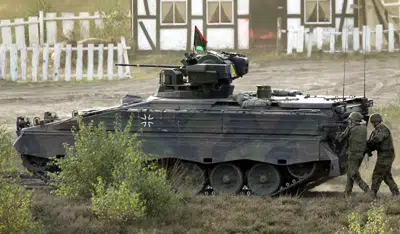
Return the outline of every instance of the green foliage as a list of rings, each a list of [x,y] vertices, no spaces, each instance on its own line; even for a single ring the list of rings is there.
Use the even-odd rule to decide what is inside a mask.
[[[132,192],[129,189],[127,183],[122,183],[117,186],[112,186],[107,189],[106,190],[103,182],[100,177],[98,183],[95,187],[96,193],[91,199],[92,204],[91,207],[96,214],[100,217],[106,219],[119,221],[127,221],[131,217],[143,217],[146,211],[145,202],[141,200],[138,193]]]
[[[53,183],[57,188],[56,194],[64,196],[74,200],[86,200],[90,198],[95,189],[95,185],[99,176],[106,185],[110,184],[113,179],[113,171],[115,167],[123,162],[124,158],[129,157],[129,147],[134,144],[136,137],[135,135],[131,137],[119,129],[116,129],[115,133],[107,132],[102,122],[96,127],[92,121],[86,126],[81,119],[78,119],[79,129],[73,128],[73,135],[75,139],[74,146],[65,145],[66,153],[66,158],[54,159],[54,164],[58,166],[62,171],[58,174],[50,174],[50,177],[54,178]]]
[[[396,101],[394,103],[386,104],[383,106],[378,106],[373,108],[373,112],[376,113],[380,113],[382,116],[383,120],[390,128],[397,127],[396,120],[397,120],[399,115],[400,115],[400,97],[398,97]]]
[[[129,9],[124,6],[120,1],[110,1],[112,2],[101,7],[95,10],[101,12],[101,16],[103,20],[103,28],[99,29],[95,29],[94,33],[94,37],[106,39],[118,39],[122,36],[129,40],[131,37],[131,19],[128,17],[129,13]],[[117,36],[119,38],[113,38]]]
[[[17,156],[17,153],[14,148],[12,144],[13,144],[14,139],[11,133],[5,128],[4,124],[0,124],[0,171],[1,175],[6,176],[15,176],[18,171],[16,167],[15,166],[15,160]]]
[[[13,158],[16,157],[16,152],[12,146],[13,138],[11,134],[6,129],[4,125],[0,124],[0,173],[1,171],[0,180],[0,233],[43,233],[42,227],[39,222],[34,221],[31,211],[31,193],[16,184],[11,183],[12,181],[6,181],[4,177],[16,172],[16,170],[12,163]]]
[[[147,213],[152,216],[162,214],[166,211],[171,210],[177,206],[177,197],[173,192],[172,185],[165,179],[167,178],[166,171],[160,168],[156,165],[147,161],[147,156],[139,149],[139,145],[136,145],[133,149],[131,157],[128,157],[126,161],[118,166],[114,172],[115,187],[121,186],[122,183],[126,183],[129,187],[131,191],[134,191],[139,194],[142,200],[146,201]]]
[[[348,217],[348,233],[353,234],[386,234],[393,233],[393,229],[388,226],[387,218],[384,211],[383,206],[377,207],[373,204],[373,208],[370,209],[367,214],[367,220],[365,224],[366,225],[362,225],[363,216],[358,212],[352,212]]]
[[[28,11],[26,15],[29,16],[37,16],[39,13],[39,11],[43,11],[45,15],[46,12],[53,12],[54,8],[52,5],[50,0],[30,0],[28,4],[29,6]]]
[[[173,193],[172,188],[166,179],[166,172],[149,161],[149,157],[141,150],[141,142],[137,140],[137,134],[129,134],[132,127],[132,118],[127,122],[124,130],[118,117],[115,123],[115,131],[107,131],[102,121],[96,126],[93,121],[86,125],[81,118],[78,119],[79,129],[72,129],[75,140],[74,146],[66,146],[66,158],[54,159],[54,163],[62,170],[57,174],[50,174],[53,184],[57,187],[56,194],[65,196],[71,199],[84,201],[91,200],[93,211],[100,216],[111,221],[122,221],[139,218],[147,214],[155,214],[159,215],[174,208],[178,201],[177,196]]]
[[[11,134],[6,129],[3,124],[0,124],[0,166],[1,174],[4,175],[8,175],[16,172],[16,170],[12,165],[12,159],[16,157],[16,153],[12,145],[13,141],[13,138]]]
[[[24,190],[25,189],[15,184],[8,184],[4,182],[0,182],[0,233],[44,233],[41,224],[35,221],[31,213],[31,193]]]

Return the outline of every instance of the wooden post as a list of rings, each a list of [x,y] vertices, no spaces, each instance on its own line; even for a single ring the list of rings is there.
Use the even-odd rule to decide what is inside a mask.
[[[104,44],[100,44],[99,46],[98,44],[98,63],[97,76],[98,80],[104,79],[103,78],[103,58]]]
[[[131,17],[131,35],[133,39],[134,37],[134,27],[135,29],[134,20],[134,16],[135,18],[134,13],[134,0],[132,0],[130,1],[130,5],[131,13],[130,11]]]
[[[40,46],[39,44],[35,44],[33,45],[32,58],[32,76],[31,80],[34,82],[36,82],[38,81],[38,77],[39,71],[38,73],[39,68],[40,50]]]
[[[310,27],[308,33],[307,31],[308,36],[307,47],[307,57],[311,57],[312,49],[312,45],[313,31],[314,33],[313,27]]]
[[[67,46],[66,44],[65,55],[65,67],[64,74],[65,72],[64,80],[69,82],[71,79],[71,73],[72,57],[72,46],[73,45],[69,44]]]
[[[12,81],[16,81],[18,77],[18,49],[17,44],[11,44],[10,55],[10,71],[11,79]]]
[[[43,11],[39,11],[39,33],[40,45],[44,45],[45,38],[44,33],[45,35],[44,28],[44,13]]]
[[[6,69],[7,59],[6,61],[7,49],[8,51],[6,44],[1,44],[0,47],[0,78],[2,79],[6,79]]]
[[[43,51],[43,55],[42,72],[43,75],[42,80],[45,81],[48,79],[48,68],[49,60],[48,62],[49,56],[49,46],[48,44],[44,44]]]
[[[78,44],[77,47],[77,52],[76,69],[76,81],[81,81],[83,77],[83,46],[82,44]]]
[[[122,64],[123,62],[123,53],[124,51],[122,43],[118,43],[117,48],[117,60],[119,64]],[[121,79],[124,77],[123,68],[122,66],[118,66],[117,71],[118,71],[117,75],[118,73],[118,78]]]
[[[357,5],[358,21],[358,28],[361,28],[363,25],[363,11],[365,10],[363,6],[363,1],[365,0],[357,0]]]
[[[108,80],[112,80],[114,75],[114,66],[113,62],[114,58],[114,44],[108,44],[108,53],[107,60],[108,58],[107,65],[107,74]]]
[[[93,79],[94,65],[93,67],[94,61],[94,44],[88,44],[87,61],[87,80],[92,81]]]
[[[59,81],[60,73],[59,75],[60,67],[60,63],[61,49],[61,45],[60,43],[56,43],[54,46],[54,53],[55,57],[53,61],[53,81]]]
[[[281,19],[282,19],[281,17],[277,17],[277,30],[276,45],[277,54],[279,55],[280,53],[281,47],[280,43],[281,45]]]
[[[20,60],[21,67],[21,77],[23,81],[26,81],[27,75],[27,49],[25,45],[23,45],[21,49],[20,47],[20,51],[21,61]]]

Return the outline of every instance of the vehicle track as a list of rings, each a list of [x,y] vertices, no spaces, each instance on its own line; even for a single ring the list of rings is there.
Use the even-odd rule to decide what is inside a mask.
[[[25,174],[20,174],[17,179],[17,184],[24,187],[29,190],[35,189],[46,190],[53,190],[54,188],[47,183],[42,180],[38,177],[33,175]],[[13,182],[15,181],[15,178],[6,177],[2,178],[6,180],[6,181]]]
[[[41,180],[40,178],[26,174],[21,174],[19,178],[19,184],[28,190],[44,190],[51,191],[55,188],[51,186]],[[297,195],[300,198],[306,199],[315,198],[332,198],[336,197],[340,198],[343,197],[343,193],[340,191],[315,191],[309,190]],[[254,196],[254,195],[246,193],[247,192],[243,192],[238,195],[241,196]],[[390,197],[390,193],[386,191],[386,192],[381,191],[380,193],[385,195]],[[353,196],[354,195],[363,195],[362,191],[360,192],[354,192]]]

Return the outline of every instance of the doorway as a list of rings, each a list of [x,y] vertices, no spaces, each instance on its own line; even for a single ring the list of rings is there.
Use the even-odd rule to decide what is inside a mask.
[[[277,0],[251,0],[250,3],[250,29],[249,33],[250,43],[250,47],[253,49],[259,49],[272,50],[276,49],[277,43],[277,18],[283,16],[283,12],[285,9],[284,5],[287,1]]]

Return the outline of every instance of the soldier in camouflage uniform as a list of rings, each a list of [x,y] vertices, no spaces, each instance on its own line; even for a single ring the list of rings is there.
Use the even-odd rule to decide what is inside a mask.
[[[348,147],[347,151],[348,157],[347,183],[345,189],[345,196],[347,197],[352,191],[353,185],[355,181],[366,194],[369,190],[369,187],[365,181],[360,177],[359,169],[363,160],[366,150],[367,131],[367,127],[361,124],[362,119],[362,115],[358,112],[354,112],[350,114],[349,118],[351,122],[344,132],[340,133],[335,139],[340,142],[345,139],[348,141]]]
[[[383,124],[381,115],[377,114],[372,114],[370,117],[370,121],[375,128],[367,142],[367,147],[369,152],[376,150],[377,152],[377,159],[375,167],[373,173],[372,177],[371,194],[375,198],[377,193],[379,189],[382,181],[384,181],[389,187],[393,195],[399,195],[399,190],[397,185],[392,176],[391,171],[392,165],[395,158],[395,154],[392,137],[391,133],[388,127]]]

